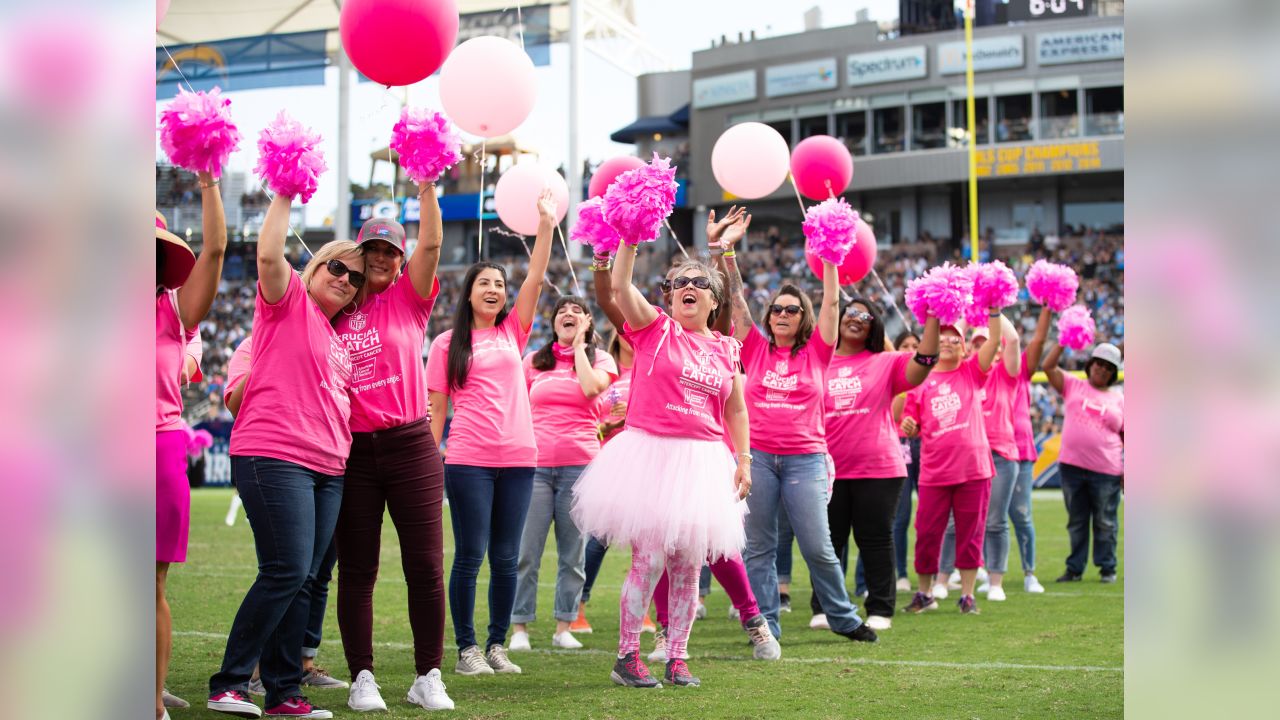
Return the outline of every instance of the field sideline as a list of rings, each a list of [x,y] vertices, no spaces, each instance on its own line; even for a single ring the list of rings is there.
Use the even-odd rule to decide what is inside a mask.
[[[554,539],[549,540],[540,575],[539,621],[531,626],[533,653],[511,653],[524,675],[465,678],[452,673],[456,654],[448,621],[443,678],[458,708],[451,717],[516,718],[788,718],[1106,718],[1123,716],[1124,614],[1123,507],[1122,511],[1120,583],[1102,586],[1092,566],[1081,583],[1055,585],[1067,552],[1064,509],[1057,491],[1037,491],[1034,506],[1038,543],[1038,574],[1049,592],[1039,596],[1024,594],[1015,541],[1007,583],[1009,601],[992,604],[979,595],[980,616],[959,616],[952,597],[938,611],[921,616],[899,614],[876,646],[853,643],[829,632],[809,629],[807,568],[795,551],[794,613],[782,615],[783,660],[773,663],[753,661],[745,634],[728,616],[729,600],[714,581],[707,619],[695,623],[690,644],[690,669],[704,681],[701,688],[643,691],[614,687],[608,679],[617,643],[617,600],[630,552],[610,551],[587,611],[596,633],[578,636],[586,647],[576,651],[550,651],[552,591],[555,577]],[[168,689],[191,702],[192,709],[170,711],[173,719],[230,717],[204,709],[208,677],[218,669],[231,620],[256,571],[251,532],[242,512],[234,528],[224,525],[230,490],[193,490],[189,559],[170,570],[169,587],[175,634]],[[376,675],[391,711],[371,717],[410,718],[428,713],[403,701],[414,675],[398,543],[388,517],[383,526],[382,573],[375,594]],[[335,617],[336,593],[332,588],[320,664],[348,680]],[[313,701],[343,718],[362,716],[346,707],[346,690],[308,691]],[[486,571],[482,571],[476,611],[480,629],[487,623]],[[446,582],[452,543],[446,514]],[[643,653],[652,649],[652,635],[643,636]],[[899,609],[910,599],[899,593]]]

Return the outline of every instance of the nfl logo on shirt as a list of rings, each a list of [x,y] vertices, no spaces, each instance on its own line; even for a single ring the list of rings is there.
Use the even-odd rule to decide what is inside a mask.
[[[785,360],[779,360],[775,365],[775,372],[780,375],[785,375],[788,373],[789,367],[788,361],[784,359]]]
[[[363,311],[355,313],[351,318],[350,323],[351,329],[358,332],[363,329],[367,323],[367,316]]]
[[[838,376],[841,378],[846,378],[851,376],[853,372],[853,369],[849,367],[842,367],[838,372]]]

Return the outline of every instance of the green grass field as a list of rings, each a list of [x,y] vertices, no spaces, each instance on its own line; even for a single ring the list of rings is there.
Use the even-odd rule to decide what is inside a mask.
[[[876,646],[853,643],[831,633],[807,628],[809,587],[805,566],[796,551],[793,614],[783,614],[782,661],[772,663],[753,661],[744,632],[728,616],[729,601],[717,585],[707,600],[709,617],[695,624],[690,644],[690,668],[704,681],[701,688],[645,691],[616,687],[608,680],[617,642],[617,598],[630,557],[625,550],[608,554],[587,613],[596,633],[579,636],[586,648],[575,651],[549,651],[553,622],[549,620],[555,571],[554,540],[549,542],[541,573],[539,609],[543,619],[531,626],[534,652],[511,654],[525,672],[519,676],[462,677],[455,674],[451,623],[446,641],[444,677],[458,717],[513,718],[988,718],[1102,718],[1123,716],[1123,563],[1120,583],[1102,586],[1093,567],[1081,583],[1054,585],[1066,555],[1065,512],[1057,492],[1036,492],[1039,573],[1049,592],[1039,596],[1025,594],[1014,548],[1005,603],[980,602],[981,616],[959,616],[952,597],[938,611],[920,616],[897,615]],[[251,532],[243,514],[233,528],[223,524],[230,493],[226,490],[193,491],[189,562],[173,567],[168,585],[176,632],[168,688],[193,703],[192,709],[171,712],[174,719],[227,717],[204,709],[208,677],[218,669],[231,620],[256,571]],[[381,577],[376,591],[375,646],[378,679],[393,718],[417,717],[427,712],[403,701],[414,674],[404,586],[395,532],[388,518],[384,525]],[[320,664],[347,679],[335,614],[336,594],[331,592]],[[312,701],[344,718],[360,715],[346,708],[346,690],[310,691]],[[481,629],[488,622],[482,572],[477,614]],[[642,640],[645,654],[652,648],[652,635]],[[446,548],[446,578],[452,554]],[[910,600],[900,593],[899,608]]]

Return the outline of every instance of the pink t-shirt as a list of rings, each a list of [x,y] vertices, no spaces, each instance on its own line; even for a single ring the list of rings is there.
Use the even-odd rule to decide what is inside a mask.
[[[203,378],[200,366],[202,360],[203,348],[201,335],[197,329],[188,341],[185,350],[185,355],[195,361],[195,367],[191,376],[187,378],[188,382],[200,382]],[[183,369],[185,372],[185,357]]]
[[[349,388],[352,369],[348,352],[321,308],[308,295],[299,276],[291,271],[286,292],[276,304],[267,303],[258,289],[253,322],[254,349],[249,362],[254,391],[244,398],[231,435],[230,454],[234,456],[263,456],[291,462],[327,475],[342,475],[351,446]]]
[[[752,325],[742,348],[742,359],[746,374],[745,393],[748,411],[752,447],[772,454],[806,454],[827,452],[823,406],[824,385],[827,366],[833,352],[833,346],[824,341],[816,329],[803,348],[793,358],[790,348],[770,349],[769,341],[757,326]]]
[[[837,479],[882,478],[906,477],[907,472],[898,428],[892,420],[892,401],[899,394],[912,389],[906,378],[906,368],[913,352],[869,352],[865,350],[850,356],[834,355],[828,367],[824,408],[825,412],[827,448],[834,461]]]
[[[1059,462],[1073,465],[1100,473],[1111,475],[1123,475],[1123,395],[1110,389],[1096,389],[1086,380],[1064,373],[1064,417]]]
[[[528,340],[529,329],[521,327],[517,312],[511,311],[501,324],[492,328],[472,330],[472,360],[466,383],[462,388],[450,391],[447,374],[448,351],[453,333],[451,329],[437,336],[430,346],[427,368],[428,390],[449,394],[454,410],[448,438],[446,462],[481,467],[537,467],[538,453],[533,431],[529,397],[522,370],[522,352]]]
[[[709,337],[688,332],[659,308],[657,318],[647,326],[637,329],[627,326],[625,332],[634,349],[632,384],[626,425],[658,435],[720,441],[724,432],[724,409],[732,388],[740,347],[737,341],[714,332]]]
[[[435,279],[430,297],[424,299],[418,294],[409,278],[402,276],[384,292],[369,296],[360,308],[350,316],[343,314],[336,319],[335,327],[351,356],[353,366],[351,428],[352,432],[373,432],[400,426],[429,416],[428,391],[421,353],[432,309],[439,292],[439,280]]]
[[[921,446],[919,484],[937,486],[955,484],[994,477],[994,469],[990,448],[984,426],[979,393],[988,373],[983,373],[979,366],[978,357],[974,355],[961,363],[957,369],[944,372],[935,368],[925,382],[907,394],[904,416],[915,418],[920,427]]]
[[[525,357],[523,366],[530,399],[539,467],[556,467],[586,465],[594,458],[601,446],[598,433],[599,397],[608,395],[608,390],[593,398],[586,398],[572,362],[557,359],[554,370],[541,371],[532,368],[533,353]],[[617,377],[618,371],[613,356],[601,349],[596,349],[593,367],[609,374],[611,380]]]
[[[1018,451],[1014,436],[1012,420],[1012,406],[1015,397],[1018,380],[1007,372],[1001,356],[997,355],[992,367],[979,394],[982,400],[982,409],[988,441],[992,451],[1008,460],[1014,461],[1018,460]]]
[[[1021,359],[1021,368],[1012,404],[1012,420],[1015,444],[1017,448],[1019,461],[1034,461],[1038,458],[1030,414],[1030,384],[1032,369],[1028,366],[1025,351]]]
[[[250,370],[250,366],[252,350],[252,336],[246,336],[237,347],[227,365],[227,377],[224,394],[229,396],[243,380]],[[244,388],[240,388],[240,392],[244,393]]]
[[[598,423],[611,422],[618,419],[611,416],[613,405],[620,402],[629,402],[632,373],[632,368],[621,368],[617,378],[606,391],[599,396],[597,404],[598,416]],[[622,431],[622,425],[603,436],[602,445]]]
[[[198,329],[183,330],[177,304],[177,290],[166,290],[158,294],[156,300],[156,395],[157,403],[156,432],[176,430],[182,427],[181,375],[187,352],[187,345],[198,333]]]

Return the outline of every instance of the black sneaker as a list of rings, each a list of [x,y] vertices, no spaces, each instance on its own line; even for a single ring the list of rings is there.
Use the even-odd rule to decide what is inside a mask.
[[[1100,581],[1105,584],[1113,584],[1117,582],[1117,575],[1114,571],[1109,573],[1103,572],[1100,578]]]
[[[696,687],[700,686],[700,679],[690,673],[685,660],[681,659],[672,659],[667,662],[664,676],[664,680],[676,687]]]
[[[871,643],[878,643],[878,635],[866,623],[862,623],[852,631],[847,633],[841,632],[835,632],[853,641]]]
[[[1057,578],[1055,582],[1061,583],[1068,582],[1078,582],[1082,580],[1082,575],[1066,571],[1063,575]]]
[[[628,687],[645,688],[661,688],[661,683],[650,674],[648,668],[641,660],[638,650],[629,653],[625,656],[616,660],[611,676],[612,681],[617,684]]]
[[[780,593],[780,612],[792,613],[791,601],[791,596],[787,593]]]

